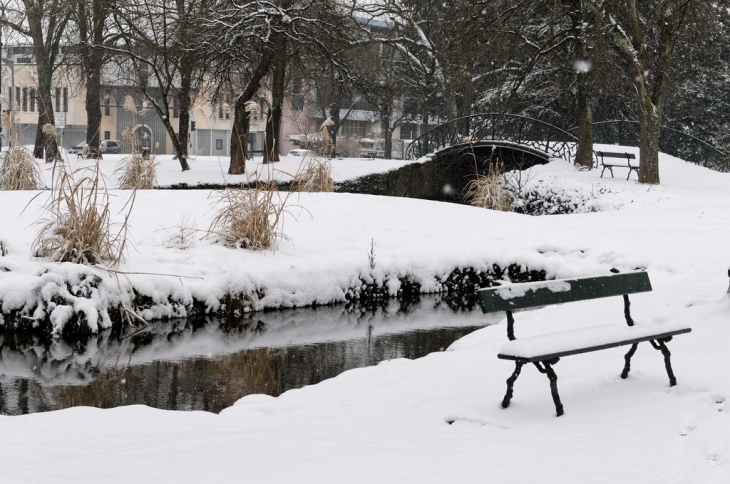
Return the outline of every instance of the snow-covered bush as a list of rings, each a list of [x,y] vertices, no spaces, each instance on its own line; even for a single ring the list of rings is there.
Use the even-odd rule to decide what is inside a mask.
[[[512,210],[517,213],[532,215],[547,215],[594,212],[601,210],[596,197],[601,194],[611,192],[607,187],[599,185],[588,188],[584,186],[557,179],[548,179],[530,183],[525,186],[510,185],[509,189],[513,198],[512,205]]]

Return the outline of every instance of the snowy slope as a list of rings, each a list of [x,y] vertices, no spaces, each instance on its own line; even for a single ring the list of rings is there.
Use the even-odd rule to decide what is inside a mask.
[[[558,176],[563,182],[586,188],[605,185],[605,212],[535,217],[415,200],[345,194],[303,194],[284,229],[292,240],[280,242],[277,252],[249,253],[198,242],[186,252],[162,248],[158,229],[187,213],[204,228],[211,215],[206,191],[140,193],[131,222],[135,248],[129,252],[126,271],[173,273],[202,279],[128,275],[130,283],[150,286],[150,290],[213,294],[229,285],[259,284],[280,288],[265,296],[273,303],[295,303],[310,296],[331,297],[339,286],[367,268],[371,237],[375,240],[377,264],[374,275],[403,271],[430,275],[462,263],[517,262],[564,277],[605,273],[610,269],[647,268],[654,290],[631,298],[635,320],[683,320],[694,329],[669,343],[678,386],[670,389],[660,353],[643,343],[634,357],[628,380],[619,379],[626,347],[565,358],[555,366],[566,415],[556,419],[547,379],[532,368],[523,369],[509,410],[499,406],[512,365],[495,357],[507,338],[503,322],[463,337],[447,351],[413,361],[395,360],[374,367],[349,371],[336,378],[273,398],[253,395],[219,414],[169,412],[136,406],[105,410],[81,408],[17,417],[0,417],[0,467],[7,482],[371,482],[730,483],[730,355],[725,344],[730,338],[730,300],[726,300],[730,211],[730,177],[663,156],[660,165],[662,185],[652,187],[575,170],[563,161],[534,169],[530,177],[546,182]],[[620,297],[545,308],[516,314],[516,337],[623,321]],[[43,263],[28,261],[28,247],[35,228],[29,226],[39,212],[33,203],[20,218],[19,213],[33,194],[0,194],[0,238],[8,241],[16,271],[29,274]],[[0,285],[5,284],[9,273],[0,273]]]

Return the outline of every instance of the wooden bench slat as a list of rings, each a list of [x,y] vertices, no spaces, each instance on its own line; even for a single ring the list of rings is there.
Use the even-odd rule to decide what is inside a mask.
[[[634,159],[636,159],[636,158],[635,154],[631,153],[625,153],[607,152],[597,151],[596,153],[598,156],[610,158]]]
[[[525,362],[532,362],[548,360],[555,358],[590,352],[652,340],[661,339],[680,334],[691,332],[691,328],[683,323],[674,322],[666,324],[649,324],[633,326],[602,325],[535,336],[505,343],[499,353],[497,358]]]
[[[651,291],[651,284],[647,273],[642,271],[622,274],[566,280],[550,281],[510,285],[490,288],[480,289],[478,295],[483,313],[523,309],[563,303]]]

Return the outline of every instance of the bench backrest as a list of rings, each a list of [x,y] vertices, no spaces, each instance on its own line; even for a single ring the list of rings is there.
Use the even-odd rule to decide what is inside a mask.
[[[652,287],[646,272],[633,272],[605,276],[527,283],[480,289],[478,293],[481,307],[484,313],[503,311],[509,311],[598,298],[616,296],[651,291]]]
[[[599,156],[603,158],[613,158],[632,159],[636,159],[636,158],[635,154],[631,153],[623,153],[605,152],[599,151],[595,153]]]

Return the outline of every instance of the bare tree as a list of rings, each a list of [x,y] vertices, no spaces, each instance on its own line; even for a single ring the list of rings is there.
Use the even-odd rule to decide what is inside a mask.
[[[86,89],[85,102],[87,117],[87,127],[86,142],[94,152],[99,153],[100,134],[102,117],[101,108],[101,95],[102,69],[105,63],[105,45],[113,41],[114,35],[109,31],[107,23],[111,12],[112,0],[77,0],[72,18],[77,28],[77,52],[80,59],[84,85]]]
[[[209,0],[144,0],[138,1],[119,2],[113,10],[113,17],[117,29],[124,33],[118,44],[106,48],[116,56],[122,78],[137,88],[160,118],[170,138],[182,170],[189,170],[188,155],[190,119],[189,114],[194,98],[198,93],[206,71],[207,62],[192,45],[199,19],[206,14],[213,2]],[[178,112],[178,130],[177,134],[170,118],[170,111]]]
[[[636,0],[583,0],[600,24],[609,32],[627,67],[626,71],[629,81],[635,88],[640,128],[640,158],[639,183],[660,184],[658,157],[660,128],[666,95],[670,86],[673,56],[676,44],[686,33],[690,18],[698,11],[701,0],[662,0],[655,2]]]
[[[300,51],[307,51],[312,58],[333,63],[341,68],[340,51],[349,49],[352,43],[352,6],[336,0],[225,0],[211,11],[211,17],[203,21],[208,34],[200,45],[214,69],[213,77],[219,80],[218,91],[237,85],[241,88],[234,104],[234,115],[231,139],[231,160],[229,168],[229,174],[244,174],[250,120],[246,107],[268,76],[277,59],[285,55],[287,42],[296,45]]]
[[[33,157],[42,158],[45,152],[47,163],[57,159],[58,148],[55,136],[43,131],[43,126],[48,125],[55,126],[52,105],[53,74],[59,64],[60,47],[72,12],[66,0],[4,0],[0,5],[0,24],[7,26],[32,40],[37,72],[38,84],[39,115]]]

